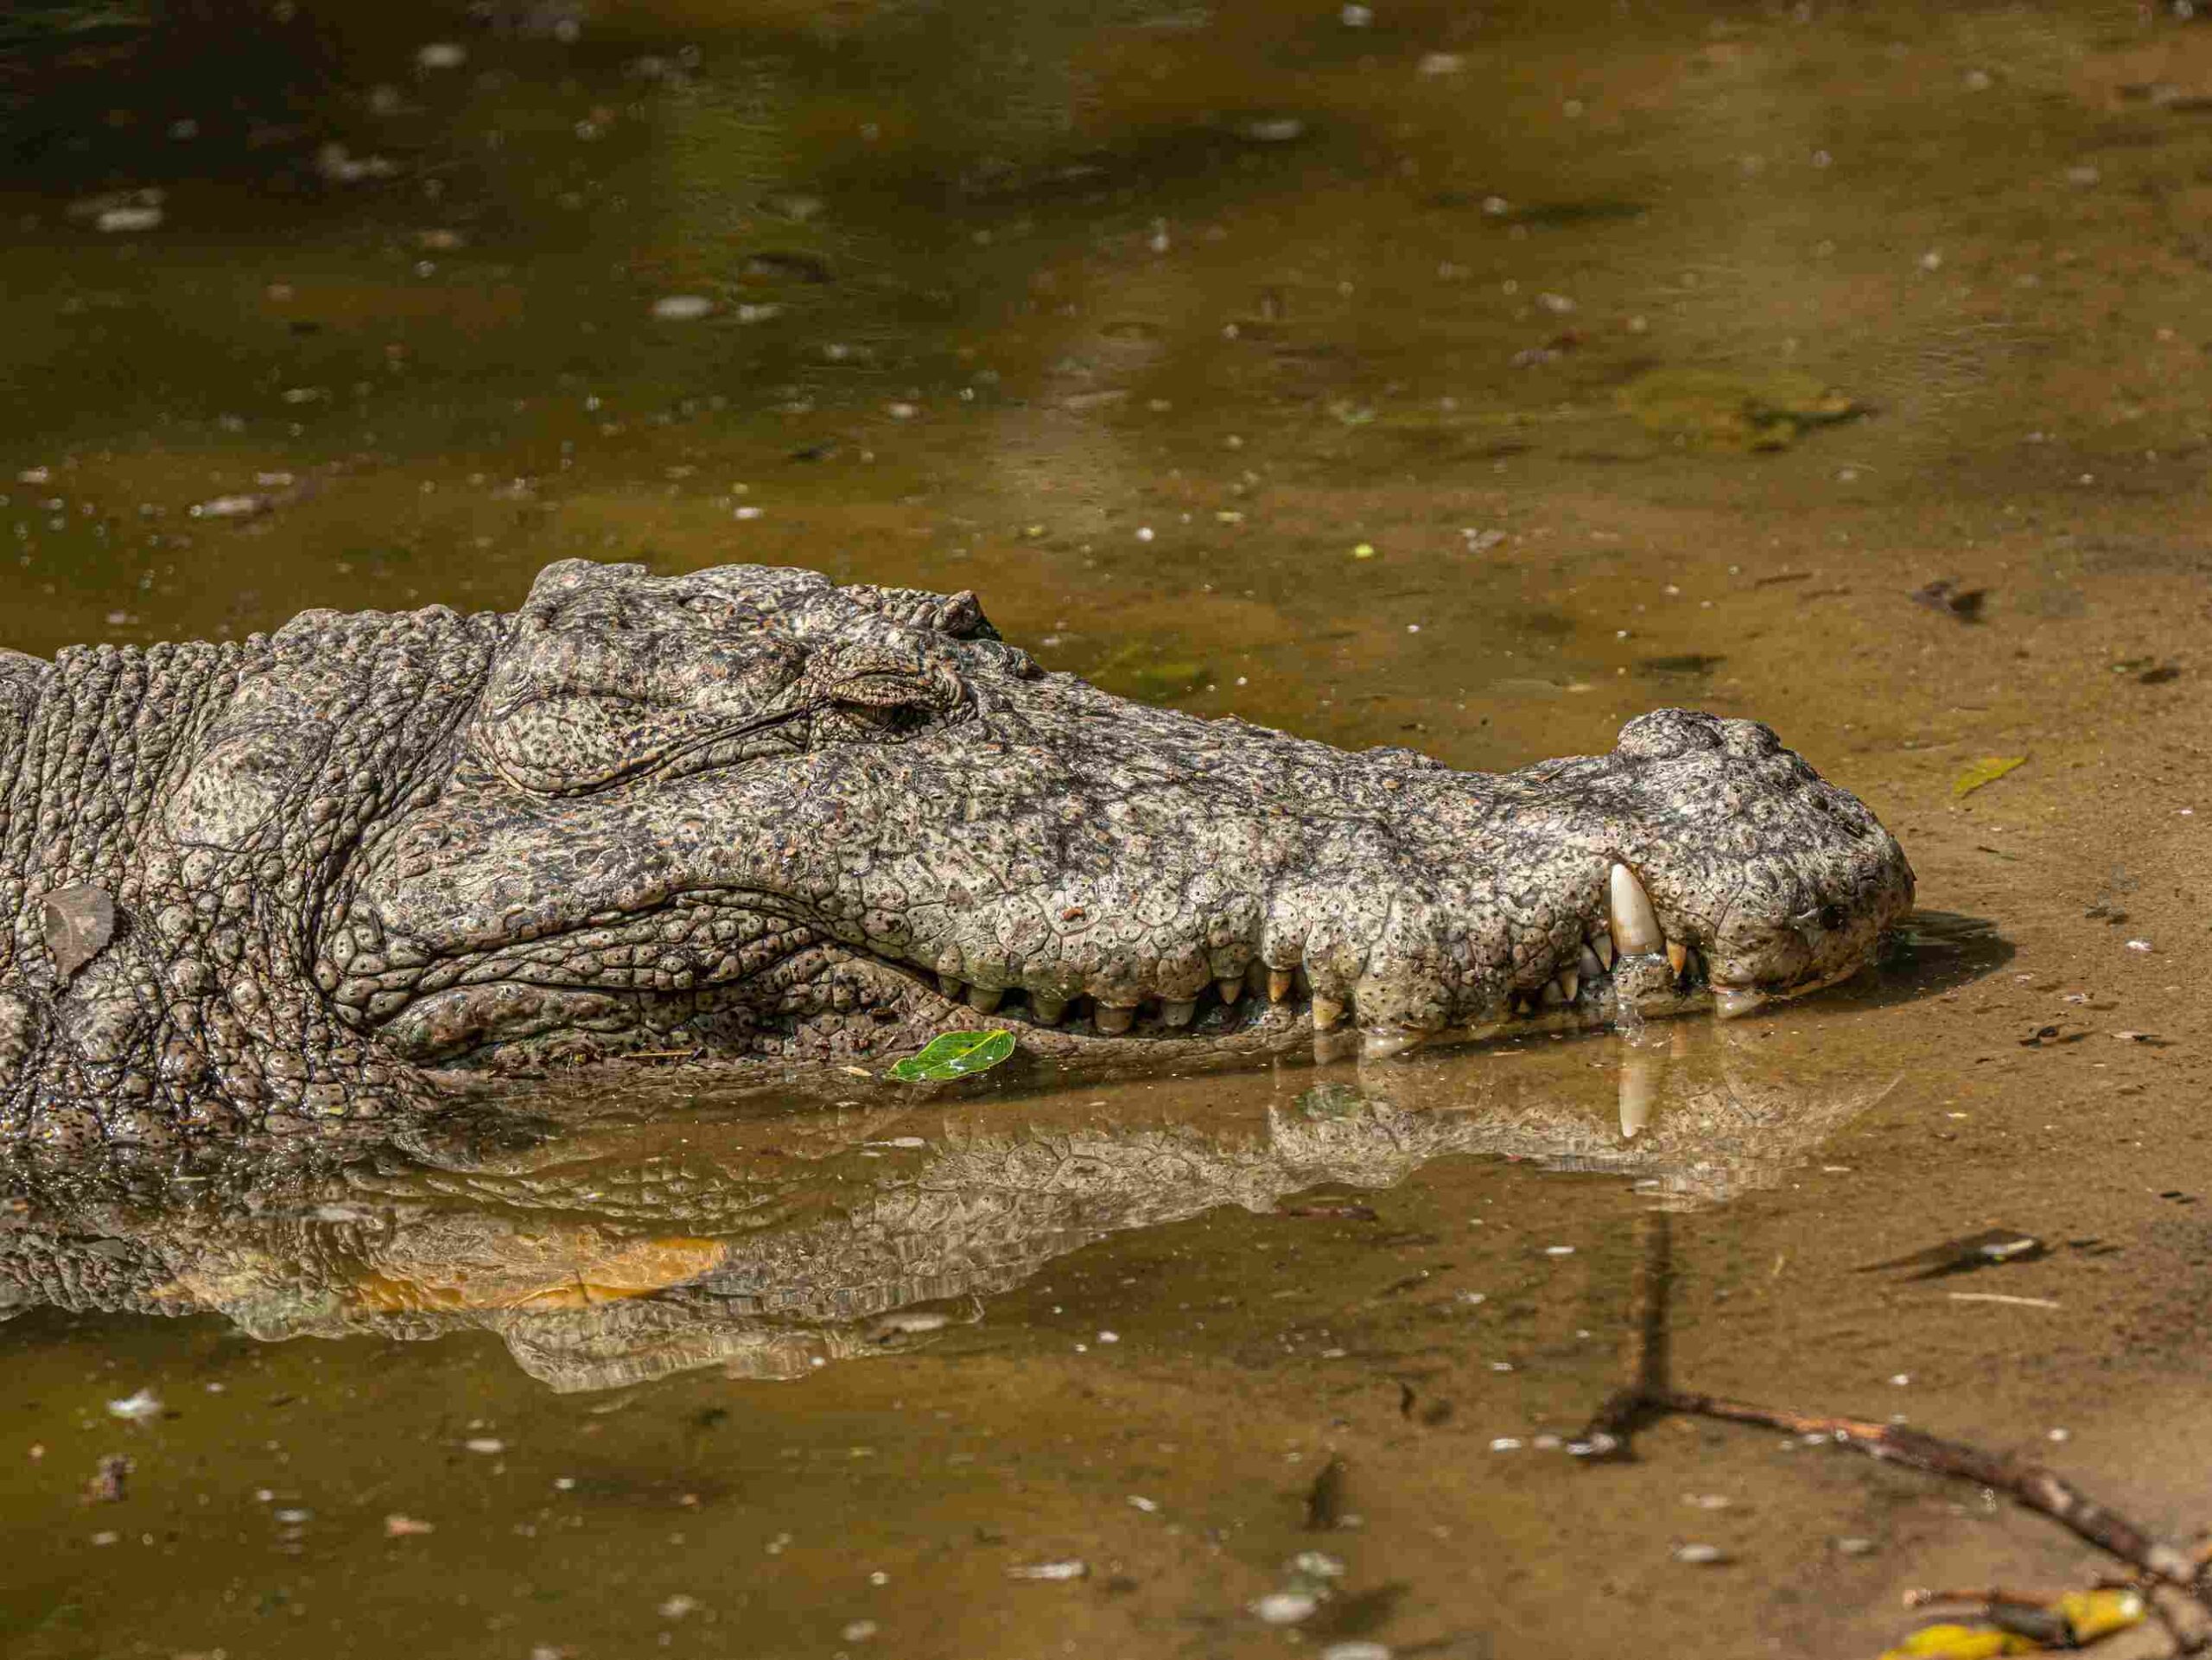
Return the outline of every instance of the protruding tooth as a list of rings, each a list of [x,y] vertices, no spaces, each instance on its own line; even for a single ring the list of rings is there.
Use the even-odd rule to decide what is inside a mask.
[[[1662,1064],[1657,1056],[1630,1048],[1624,1055],[1618,1078],[1618,1114],[1621,1134],[1624,1139],[1635,1137],[1647,1124],[1657,1093]]]
[[[1035,1021],[1043,1025],[1056,1026],[1064,1019],[1067,1009],[1067,1000],[1033,992],[1030,997],[1031,1014]]]
[[[1362,1035],[1361,1057],[1362,1061],[1372,1062],[1409,1053],[1418,1048],[1426,1039],[1427,1033],[1410,1030],[1369,1030]]]
[[[1533,1013],[1534,1004],[1526,994],[1516,994],[1510,999],[1510,1009],[1515,1015],[1525,1017]]]
[[[980,986],[973,986],[968,989],[966,999],[968,1004],[980,1013],[987,1014],[995,1012],[1003,999],[1005,990],[1001,988],[986,988]]]
[[[1576,1001],[1581,977],[1576,970],[1563,970],[1556,977],[1556,983],[1562,991],[1565,1002],[1571,1004]]]
[[[1267,994],[1270,1003],[1281,1003],[1288,999],[1295,983],[1295,970],[1271,968],[1268,970]]]
[[[1681,941],[1669,941],[1666,946],[1666,955],[1671,969],[1679,976],[1683,971],[1688,961],[1688,953],[1687,945]]]
[[[1715,988],[1715,1017],[1725,1020],[1741,1017],[1752,1014],[1767,1002],[1766,994],[1753,989],[1729,989]]]
[[[1600,930],[1592,939],[1591,947],[1603,969],[1610,971],[1615,959],[1615,948],[1610,933]]]
[[[1603,971],[1603,966],[1593,950],[1586,944],[1579,951],[1577,970],[1580,976],[1586,979],[1596,979]]]
[[[1113,1006],[1102,1002],[1096,1004],[1094,1015],[1096,1029],[1103,1034],[1113,1035],[1125,1033],[1130,1028],[1136,1013],[1135,1006]]]
[[[936,977],[940,994],[952,1001],[957,1002],[963,999],[965,989],[963,983],[955,975],[947,972],[940,971]]]
[[[1231,976],[1220,977],[1215,983],[1215,989],[1221,1002],[1226,1006],[1233,1006],[1241,1000],[1245,983],[1242,976]]]
[[[1196,1005],[1195,1001],[1163,999],[1160,1007],[1160,1015],[1163,1025],[1169,1027],[1181,1027],[1189,1025],[1195,1014]]]
[[[1571,1001],[1560,978],[1556,976],[1548,982],[1539,989],[1539,1003],[1547,1008],[1560,1007]]]
[[[1609,874],[1609,930],[1618,950],[1627,955],[1638,955],[1661,951],[1667,943],[1648,895],[1634,873],[1624,864],[1614,863]]]
[[[1342,1017],[1344,1005],[1340,1002],[1315,994],[1311,1003],[1313,1027],[1316,1032],[1326,1031],[1334,1027]]]

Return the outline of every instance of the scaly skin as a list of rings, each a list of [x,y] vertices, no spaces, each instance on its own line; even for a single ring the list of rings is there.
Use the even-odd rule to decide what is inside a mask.
[[[1694,1006],[1717,985],[1734,1006],[1825,985],[1862,967],[1912,899],[1910,867],[1873,816],[1751,722],[1662,709],[1629,723],[1615,751],[1494,776],[1458,773],[1404,749],[1350,754],[1231,720],[1209,721],[1116,700],[999,640],[971,596],[834,584],[808,571],[737,566],[657,580],[635,566],[552,565],[514,616],[308,614],[247,642],[0,657],[0,1063],[5,1123],[47,1139],[156,1142],[182,1130],[289,1127],[435,1103],[454,1083],[639,1055],[869,1063],[989,1012],[1035,1054],[1065,1058],[1267,1053],[1342,1022],[1380,1053],[1436,1031],[1584,1023]],[[1677,961],[1607,948],[1609,872],[1624,864],[1639,878]]]

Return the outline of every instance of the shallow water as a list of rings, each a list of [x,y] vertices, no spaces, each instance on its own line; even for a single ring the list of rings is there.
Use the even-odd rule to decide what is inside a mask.
[[[1694,1388],[1913,1424],[2043,1456],[2171,1534],[2210,1524],[2195,1455],[2204,1431],[2202,847],[2212,203],[2212,29],[2131,5],[1962,8],[1512,5],[703,8],[669,0],[561,35],[559,8],[498,8],[499,27],[403,4],[337,29],[89,38],[25,81],[0,193],[0,646],[240,634],[311,607],[511,606],[551,557],[806,563],[846,578],[977,590],[1005,634],[1122,692],[1484,768],[1608,747],[1623,718],[1662,702],[1756,716],[1882,814],[1913,856],[1925,913],[1901,962],[1769,1019],[1332,1066],[823,1103],[678,1084],[266,1173],[95,1190],[24,1180],[0,1243],[24,1293],[0,1398],[0,1629],[23,1656],[326,1652],[1258,1656],[1365,1638],[1402,1655],[1739,1653],[1870,1653],[1898,1633],[1906,1586],[2079,1580],[2087,1553],[1978,1494],[1750,1430],[1675,1422],[1645,1433],[1637,1463],[1585,1468],[1560,1450],[1614,1384],[1651,1217],[1672,1231],[1676,1374]],[[2000,1225],[2046,1241],[2037,1258],[1934,1280],[1873,1265]],[[1301,1623],[1270,1627],[1255,1601],[1301,1585],[1326,1593]],[[2025,755],[2017,771],[1960,796],[1978,761]]]

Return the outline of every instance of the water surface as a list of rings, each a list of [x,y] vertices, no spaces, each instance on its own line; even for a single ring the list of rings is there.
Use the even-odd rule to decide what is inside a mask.
[[[976,590],[1006,635],[1124,694],[1488,768],[1609,747],[1623,719],[1665,702],[1757,716],[1884,815],[1913,857],[1928,914],[1890,970],[1767,1020],[1332,1067],[830,1101],[677,1085],[456,1127],[285,1172],[21,1182],[0,1241],[10,1293],[0,1619],[20,1654],[1268,1655],[1364,1638],[1405,1655],[1744,1654],[1872,1652],[1915,1583],[2063,1583],[2090,1566],[2069,1538],[1928,1479],[1714,1425],[1656,1428],[1634,1464],[1582,1468],[1559,1450],[1614,1383],[1646,1218],[1670,1218],[1677,1371],[1696,1387],[2032,1448],[2174,1535],[2209,1523],[2193,1465],[2202,1408],[2203,798],[2212,29],[2133,5],[1896,7],[665,4],[603,18],[531,6],[91,35],[8,60],[10,162],[0,178],[0,645],[241,635],[312,607],[511,607],[550,558],[804,563],[847,578]],[[1993,1225],[2044,1238],[2037,1259],[1928,1281],[1867,1268]],[[1326,1593],[1296,1626],[1270,1627],[1252,1605],[1300,1587]],[[1630,1135],[1618,1116],[1624,1068],[1655,1104]],[[1980,760],[2027,764],[1961,797]]]

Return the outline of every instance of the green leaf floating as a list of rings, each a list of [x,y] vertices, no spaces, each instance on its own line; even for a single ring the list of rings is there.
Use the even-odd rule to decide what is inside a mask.
[[[989,1031],[958,1031],[940,1034],[918,1053],[900,1059],[889,1067],[887,1076],[897,1081],[914,1083],[954,1080],[984,1072],[1007,1059],[1015,1052],[1015,1040],[1011,1033],[1002,1029]]]

